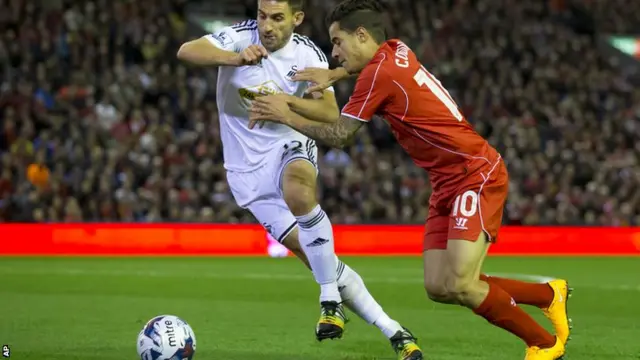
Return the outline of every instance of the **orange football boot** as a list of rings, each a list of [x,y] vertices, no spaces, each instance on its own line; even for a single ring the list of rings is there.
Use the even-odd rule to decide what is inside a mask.
[[[545,315],[551,322],[555,330],[556,335],[563,345],[566,345],[567,341],[570,340],[570,334],[572,327],[571,319],[568,316],[567,305],[568,300],[571,296],[572,289],[568,285],[568,281],[559,279],[548,282],[548,284],[553,290],[554,294],[554,298],[549,307],[542,309]]]
[[[527,348],[526,353],[525,360],[556,360],[563,359],[565,352],[565,348],[564,344],[557,335],[556,337],[556,342],[553,347],[549,348],[542,349],[536,346],[534,346]]]

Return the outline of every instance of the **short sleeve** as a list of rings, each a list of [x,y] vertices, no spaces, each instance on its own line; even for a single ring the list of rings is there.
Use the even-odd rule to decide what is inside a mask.
[[[343,108],[341,114],[344,116],[356,119],[365,122],[369,122],[385,102],[389,96],[389,87],[386,79],[387,77],[384,68],[385,57],[380,62],[367,65],[357,78],[354,90],[348,102]]]
[[[253,38],[253,34],[257,29],[257,23],[253,20],[248,20],[222,29],[215,33],[203,36],[215,46],[221,49],[238,53],[240,52],[252,44]]]

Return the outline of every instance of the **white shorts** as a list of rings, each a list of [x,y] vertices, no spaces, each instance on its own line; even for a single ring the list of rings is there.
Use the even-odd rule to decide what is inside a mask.
[[[296,140],[289,138],[283,141],[268,154],[268,158],[264,166],[251,172],[241,172],[227,171],[227,178],[231,191],[238,206],[249,210],[277,242],[281,242],[297,227],[297,221],[285,202],[283,197],[282,186],[282,176],[287,165],[296,160],[304,160],[310,162],[317,170],[317,148],[314,141],[305,137]]]

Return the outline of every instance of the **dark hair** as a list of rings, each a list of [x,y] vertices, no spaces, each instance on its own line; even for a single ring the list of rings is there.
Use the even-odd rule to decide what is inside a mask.
[[[359,27],[365,28],[371,35],[377,43],[382,43],[387,39],[387,35],[384,16],[385,8],[378,0],[345,0],[336,6],[326,19],[327,27],[337,21],[341,28],[349,32],[353,32]]]
[[[293,12],[304,10],[303,9],[305,5],[305,0],[274,0],[277,2],[284,2],[288,3]]]

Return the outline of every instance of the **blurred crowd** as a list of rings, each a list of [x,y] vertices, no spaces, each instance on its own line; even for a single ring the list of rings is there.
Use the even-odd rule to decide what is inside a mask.
[[[177,62],[175,54],[180,44],[188,39],[184,0],[70,1],[0,0],[0,70],[2,74],[0,101],[0,219],[5,221],[254,222],[252,216],[235,205],[224,176],[215,99],[216,70],[191,68]],[[449,0],[431,1],[393,0],[389,5],[392,34],[406,41],[450,91],[478,131],[500,150],[510,171],[510,195],[504,222],[513,224],[590,225],[640,225],[640,92],[636,77],[597,52],[597,31],[635,32],[640,11],[628,11],[628,1],[577,1]],[[361,132],[356,145],[346,151],[322,149],[320,203],[336,223],[423,223],[431,190],[425,173],[414,166],[398,147],[380,119]],[[315,39],[324,50],[330,50],[323,15],[334,1],[309,0],[312,11],[298,31]],[[45,178],[48,186],[35,187],[27,178],[28,165],[38,163],[37,173]],[[345,102],[353,84],[346,82],[336,86],[340,104]],[[255,0],[246,0],[250,14]]]

